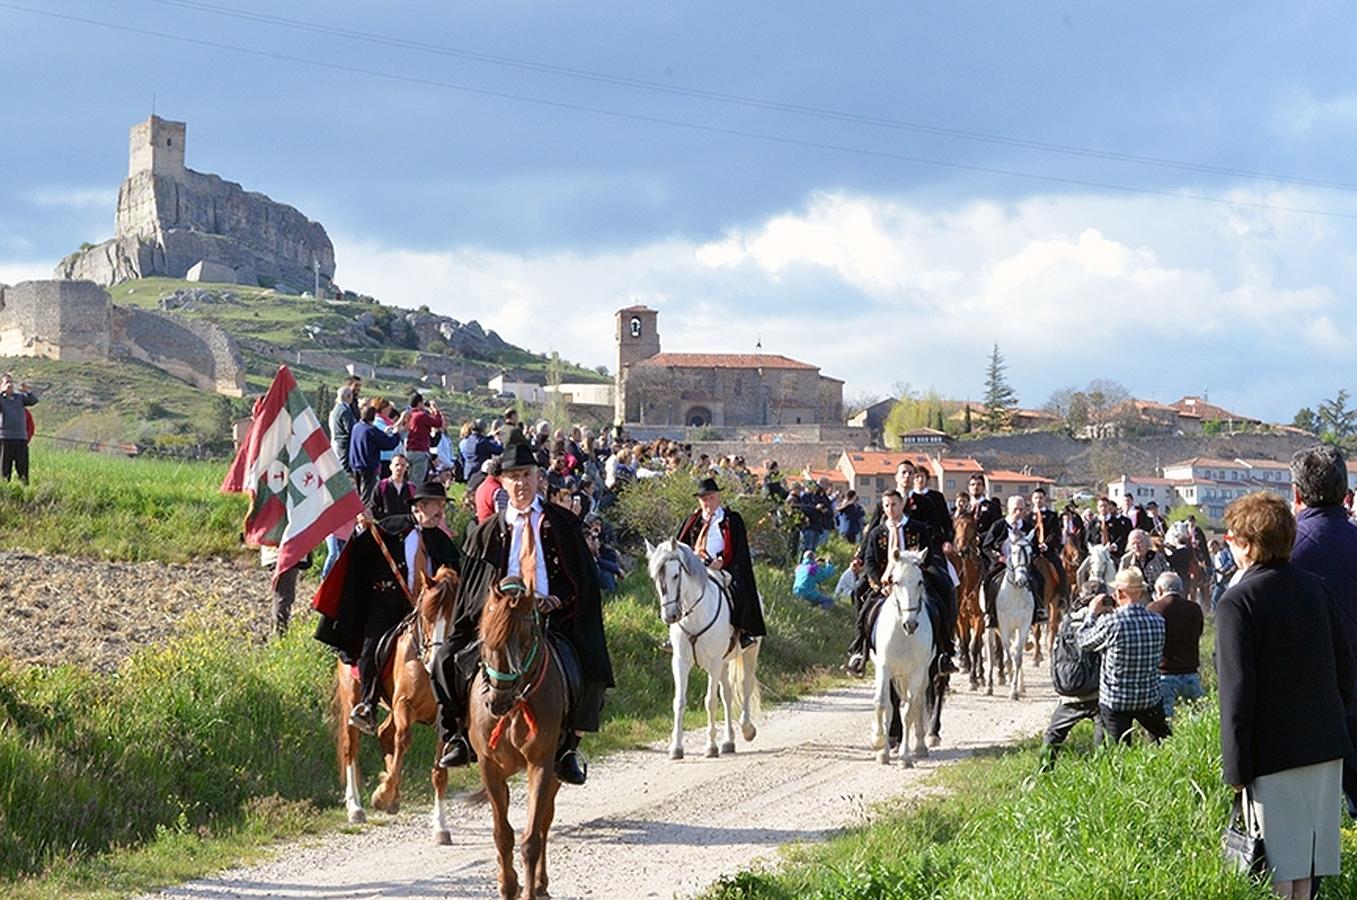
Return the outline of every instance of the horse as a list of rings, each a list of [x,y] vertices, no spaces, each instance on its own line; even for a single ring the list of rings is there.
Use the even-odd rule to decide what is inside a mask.
[[[1025,690],[1023,674],[1023,653],[1026,637],[1030,631],[1035,603],[1029,584],[1029,567],[1033,556],[1030,538],[1010,542],[1006,566],[994,602],[997,628],[991,630],[991,641],[987,642],[987,649],[990,654],[987,693],[993,695],[994,671],[1000,660],[1006,660],[1012,668],[1010,699],[1017,700]]]
[[[929,755],[924,735],[925,716],[929,716],[929,672],[933,657],[932,621],[924,610],[925,590],[922,567],[926,553],[919,551],[901,552],[890,562],[886,577],[890,588],[882,603],[874,629],[871,656],[875,670],[874,713],[871,744],[882,764],[888,764],[890,753],[886,732],[891,713],[891,687],[895,688],[901,708],[902,734],[899,750],[899,763],[905,767],[913,767],[909,746],[911,731],[914,735],[914,754],[921,758]]]
[[[1062,526],[1066,539],[1062,545],[1061,558],[1065,573],[1069,600],[1077,596],[1080,585],[1079,577],[1080,565],[1088,554],[1088,545],[1081,532],[1073,531],[1072,522],[1076,514],[1067,512],[1062,515]]]
[[[508,819],[509,778],[521,771],[527,770],[528,816],[521,848],[529,898],[547,897],[548,879],[546,846],[560,783],[555,771],[555,757],[569,703],[566,676],[536,605],[537,597],[524,590],[503,589],[508,585],[495,585],[487,597],[480,621],[481,661],[471,689],[468,722],[469,740],[479,759],[483,790],[473,801],[488,801],[492,808],[494,839],[497,851],[499,892],[504,900],[518,897],[520,887],[513,860],[515,833]]]
[[[972,690],[978,688],[983,675],[984,616],[980,598],[980,576],[978,535],[974,514],[961,512],[955,519],[954,557],[952,561],[960,580],[957,590],[959,606],[957,633],[961,659],[961,670],[969,673]]]
[[[1077,583],[1080,587],[1090,580],[1100,581],[1109,586],[1115,579],[1119,562],[1113,559],[1112,555],[1107,546],[1103,544],[1091,544],[1089,548],[1089,554],[1079,566],[1076,573]]]
[[[712,576],[699,557],[685,544],[671,538],[655,546],[646,541],[648,570],[659,597],[661,620],[669,627],[672,656],[671,665],[675,686],[673,705],[674,720],[669,757],[674,760],[684,759],[683,724],[689,677],[694,664],[707,672],[707,758],[736,752],[731,706],[732,699],[738,702],[742,739],[752,741],[758,731],[752,719],[760,704],[761,696],[756,674],[760,641],[741,650],[730,620],[731,606],[724,576]],[[718,703],[724,712],[724,740],[718,747],[716,718]]]
[[[453,602],[459,581],[456,571],[442,566],[432,579],[426,579],[422,572],[418,575],[419,591],[416,609],[402,622],[393,649],[389,673],[383,673],[381,687],[391,714],[381,723],[377,736],[385,758],[385,767],[371,801],[374,809],[392,814],[399,811],[403,761],[411,743],[414,724],[433,725],[439,710],[428,673],[433,651],[451,628]],[[338,723],[337,750],[349,823],[362,823],[367,821],[361,798],[361,774],[359,768],[359,730],[348,724],[350,712],[359,701],[359,680],[353,666],[338,662],[336,668],[333,709]],[[435,796],[430,825],[435,842],[444,845],[452,843],[445,810],[446,770],[434,766],[431,775]],[[435,760],[443,754],[441,743],[435,750]]]

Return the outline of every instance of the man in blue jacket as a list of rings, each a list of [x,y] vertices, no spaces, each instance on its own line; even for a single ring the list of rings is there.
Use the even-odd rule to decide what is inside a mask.
[[[1340,450],[1328,445],[1318,445],[1296,453],[1290,463],[1297,520],[1296,538],[1291,558],[1293,565],[1320,578],[1328,588],[1351,646],[1357,649],[1357,526],[1349,520],[1343,501],[1347,488],[1346,464]],[[1344,759],[1343,788],[1350,814],[1357,816],[1357,757],[1350,756]],[[1357,703],[1356,699],[1346,710],[1348,735],[1357,746]]]

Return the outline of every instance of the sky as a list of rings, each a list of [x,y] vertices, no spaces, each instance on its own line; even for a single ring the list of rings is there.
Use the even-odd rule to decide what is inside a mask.
[[[1334,3],[942,4],[781,2],[650,4],[607,2],[466,4],[227,0],[0,0],[0,283],[42,276],[82,242],[111,238],[117,189],[127,170],[127,129],[151,112],[188,123],[187,164],[263,192],[323,223],[335,244],[340,286],[492,327],[511,343],[614,369],[613,312],[636,302],[656,308],[666,351],[785,353],[846,381],[845,397],[885,396],[904,386],[977,399],[991,348],[998,343],[1023,406],[1039,406],[1057,389],[1110,377],[1141,397],[1169,402],[1187,394],[1278,422],[1357,382],[1352,375],[1352,287],[1357,261],[1357,175],[1350,166],[1357,132],[1357,8]]]

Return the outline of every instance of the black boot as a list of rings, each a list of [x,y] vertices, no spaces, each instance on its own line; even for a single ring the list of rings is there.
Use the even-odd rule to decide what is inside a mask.
[[[740,649],[746,649],[752,645],[758,639],[755,637],[750,635],[746,632],[742,630],[739,633],[738,641]]]
[[[370,703],[362,702],[352,708],[348,724],[365,734],[375,735],[377,730],[376,716]]]
[[[1037,603],[1034,609],[1033,624],[1045,624],[1048,620],[1048,610],[1044,603]]]
[[[555,761],[555,773],[562,783],[574,785],[584,785],[587,779],[588,761],[578,749],[580,737],[571,730],[562,740]]]
[[[939,654],[938,666],[938,675],[948,675],[957,673],[958,669],[953,661],[951,653],[946,652]]]
[[[438,768],[454,768],[465,767],[472,762],[474,755],[465,736],[463,724],[459,719],[451,730],[451,736],[444,741],[443,754],[438,761]]]

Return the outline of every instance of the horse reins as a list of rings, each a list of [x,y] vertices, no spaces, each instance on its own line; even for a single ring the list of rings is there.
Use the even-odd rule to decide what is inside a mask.
[[[512,672],[499,672],[482,659],[480,666],[490,681],[512,684],[524,678],[524,686],[516,696],[511,707],[503,716],[497,717],[497,722],[488,739],[488,747],[492,750],[496,749],[509,722],[517,712],[521,712],[528,728],[529,741],[537,734],[537,722],[528,701],[545,679],[530,680],[526,678],[536,665],[537,675],[544,674],[550,658],[550,647],[542,630],[540,615],[534,607],[533,616],[534,641],[520,670]]]

